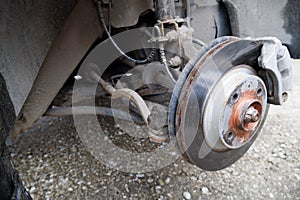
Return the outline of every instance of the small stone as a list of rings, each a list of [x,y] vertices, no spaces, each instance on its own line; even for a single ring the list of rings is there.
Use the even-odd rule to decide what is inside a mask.
[[[186,190],[183,194],[184,198],[188,200],[191,199],[191,194],[187,191]]]
[[[168,193],[167,192],[167,196],[171,198],[173,197],[172,194]]]
[[[70,192],[74,191],[73,190],[73,188],[69,187],[68,190]]]
[[[128,187],[128,184],[125,184],[125,189],[128,194],[130,191]]]
[[[139,174],[136,174],[136,178],[144,178],[145,176],[145,175],[141,173],[137,173]]]
[[[280,143],[280,147],[285,148],[286,148],[286,145],[282,143],[281,145]]]
[[[150,183],[151,183],[155,180],[152,178],[148,178],[147,182]]]
[[[194,176],[193,176],[189,178],[193,181],[197,181],[197,178]]]
[[[202,193],[204,194],[208,194],[209,193],[209,189],[208,188],[204,186],[203,188],[202,186]]]
[[[170,178],[168,176],[165,181],[166,184],[169,184],[170,182]]]
[[[230,175],[227,171],[226,173],[224,173],[223,177],[227,179],[231,178],[230,177]]]
[[[274,195],[271,193],[269,193],[269,197],[272,198],[274,198]]]
[[[30,193],[32,193],[36,191],[36,188],[35,187],[31,187],[30,189]]]
[[[155,186],[156,191],[157,190],[160,190],[161,188],[161,186]]]
[[[183,167],[182,171],[185,173],[188,173],[189,172],[189,168],[187,167]]]
[[[160,179],[159,178],[158,182],[162,187],[164,185],[164,181]]]
[[[201,175],[198,176],[198,181],[201,182],[203,181],[203,177],[202,179]]]
[[[234,170],[232,173],[233,176],[238,176],[239,175],[238,171]]]
[[[286,156],[284,152],[279,152],[279,157],[283,159],[287,158],[286,157]]]
[[[118,130],[117,135],[123,135],[125,134],[121,131],[119,131]]]

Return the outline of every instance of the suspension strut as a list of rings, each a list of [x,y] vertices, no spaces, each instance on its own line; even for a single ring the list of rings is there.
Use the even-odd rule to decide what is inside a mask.
[[[156,15],[156,19],[161,21],[175,18],[176,13],[175,12],[175,5],[174,0],[154,0],[155,9]]]

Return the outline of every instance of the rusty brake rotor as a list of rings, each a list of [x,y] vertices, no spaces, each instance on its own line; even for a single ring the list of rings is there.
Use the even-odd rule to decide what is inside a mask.
[[[181,86],[177,86],[177,97],[173,95],[170,106],[176,104],[175,111],[169,118],[169,123],[175,122],[169,127],[174,127],[179,146],[189,160],[192,163],[203,169],[211,171],[223,169],[237,161],[249,148],[256,138],[266,118],[268,109],[267,98],[267,90],[263,81],[257,74],[256,69],[258,68],[257,59],[260,55],[261,45],[250,41],[234,38],[229,38],[208,49],[192,66],[190,71],[186,79]]]

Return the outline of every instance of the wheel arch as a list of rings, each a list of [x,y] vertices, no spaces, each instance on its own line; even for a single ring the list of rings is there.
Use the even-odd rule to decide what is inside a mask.
[[[257,0],[248,0],[244,1],[232,0],[223,0],[223,2],[226,7],[229,17],[232,32],[233,36],[242,37],[251,37],[255,38],[268,36],[277,37],[288,47],[293,58],[300,58],[300,50],[299,43],[300,39],[299,35],[300,29],[300,14],[298,11],[300,8],[300,1],[286,0],[281,1],[279,0],[267,0],[263,1]]]

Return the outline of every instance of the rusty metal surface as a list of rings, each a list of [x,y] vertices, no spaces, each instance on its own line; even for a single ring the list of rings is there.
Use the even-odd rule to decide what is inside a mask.
[[[119,89],[112,93],[112,100],[120,98],[125,98],[134,103],[143,119],[144,119],[144,121],[148,126],[148,123],[149,117],[151,113],[145,102],[141,97],[139,94],[132,90],[127,88],[122,88],[124,89]]]
[[[221,169],[233,163],[241,157],[246,152],[257,136],[255,134],[250,141],[239,149],[234,149],[221,152],[212,150],[205,141],[202,124],[202,117],[200,113],[205,109],[207,99],[211,90],[218,81],[227,71],[235,66],[242,64],[247,64],[252,65],[256,63],[252,61],[257,59],[258,55],[253,52],[260,50],[260,44],[242,40],[240,41],[232,41],[218,45],[207,52],[196,64],[189,76],[188,80],[184,85],[178,101],[176,125],[177,137],[182,150],[194,164],[201,168],[208,170],[216,170]],[[265,119],[262,119],[262,124]]]
[[[206,143],[215,151],[225,151],[229,149],[236,149],[241,147],[247,143],[254,135],[258,133],[257,131],[262,124],[262,119],[266,117],[267,103],[267,93],[263,82],[252,67],[245,65],[239,65],[225,73],[218,82],[210,91],[204,110],[201,110],[203,131]],[[257,118],[252,121],[252,115]],[[251,117],[251,121],[247,121],[248,117]],[[259,96],[256,95],[256,91],[259,91]]]
[[[174,0],[155,0],[154,3],[155,3],[156,15],[157,20],[165,20],[172,19],[176,16],[175,9],[175,5]]]
[[[208,50],[213,48],[217,46],[219,44],[224,43],[224,44],[228,42],[237,40],[239,38],[231,37],[221,37],[223,38],[219,38],[212,41],[207,45],[202,48],[198,53],[198,54],[194,59],[189,61],[182,72],[181,73],[178,79],[174,88],[170,102],[169,109],[168,123],[168,127],[170,135],[175,136],[176,132],[175,127],[175,120],[176,112],[180,94],[183,89],[183,86],[186,81],[186,80],[198,61]]]
[[[176,108],[175,121],[176,134],[181,151],[185,153],[192,163],[203,169],[212,171],[222,169],[237,161],[248,149],[254,141],[263,125],[268,111],[267,100],[267,95],[269,100],[271,96],[281,95],[281,91],[290,90],[291,72],[291,62],[290,57],[286,54],[286,50],[276,38],[262,38],[258,39],[237,39],[218,44],[202,55],[196,63],[188,68],[192,68],[188,74],[187,78],[179,92],[175,90],[171,102],[172,107],[174,98],[178,104]],[[234,98],[234,90],[240,87],[244,92],[240,93],[240,101],[237,100],[236,106],[228,106],[222,114],[222,100],[224,97],[215,94],[223,93],[218,84],[221,84],[224,93],[231,91],[231,94]],[[243,78],[243,73],[236,72],[237,78],[241,74],[240,82],[229,82],[223,79],[229,71],[240,65],[246,69],[248,65],[256,72],[253,74],[249,74]],[[265,71],[273,71],[276,75],[267,79],[263,76]],[[265,84],[269,84],[269,80],[274,84],[266,89]],[[225,87],[237,87],[229,90]],[[224,124],[219,122],[225,119]],[[220,115],[214,114],[221,111]],[[171,106],[170,108],[170,113],[172,118]],[[222,128],[218,134],[219,128]],[[204,120],[208,117],[208,121]],[[271,101],[268,103],[275,103]]]
[[[80,0],[65,23],[64,27],[54,42],[40,70],[27,99],[22,108],[13,130],[13,135],[15,135],[30,127],[46,110],[67,79],[71,74],[98,36],[101,31],[98,20],[95,8],[92,1],[86,0]]]
[[[241,138],[242,142],[245,142],[249,140],[254,132],[255,128],[257,127],[259,123],[259,119],[261,119],[262,111],[262,103],[263,105],[262,99],[257,100],[255,96],[256,92],[255,90],[250,90],[252,91],[246,91],[240,96],[242,96],[236,104],[234,105],[232,115],[228,125],[228,130],[236,136],[236,137]],[[244,107],[250,100],[251,104],[246,108],[251,110],[252,106],[259,114],[259,115],[258,119],[251,120],[246,120],[244,115],[244,118],[240,118],[246,111]]]
[[[204,111],[203,128],[206,140],[215,134],[215,141],[210,142],[214,144],[221,143],[224,150],[231,149],[236,149],[241,147],[251,140],[263,124],[261,123],[267,114],[267,93],[263,81],[258,77],[256,72],[250,66],[240,65],[225,74],[225,75],[213,90],[207,102],[207,105]],[[213,118],[206,118],[213,109],[214,111]],[[219,124],[215,130],[213,124]],[[214,150],[218,150],[211,144],[210,145]],[[255,120],[252,120],[252,112],[255,118]],[[249,116],[251,117],[250,121],[247,120]]]

